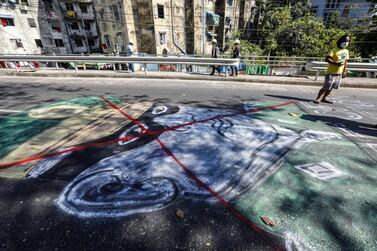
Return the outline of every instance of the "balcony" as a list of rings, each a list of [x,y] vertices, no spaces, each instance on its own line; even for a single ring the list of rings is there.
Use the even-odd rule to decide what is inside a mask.
[[[71,2],[89,4],[93,3],[93,0],[61,0],[59,1],[64,2],[73,3]]]
[[[84,31],[83,33],[81,30],[71,30],[70,28],[69,33],[69,35],[74,38],[80,38],[85,37]]]
[[[46,10],[46,14],[47,18],[53,20],[57,19],[57,16],[55,11],[51,10]]]
[[[72,11],[68,10],[70,11],[65,11],[65,17],[68,18],[73,19],[77,18],[77,12],[76,11]]]
[[[98,32],[95,30],[87,30],[86,33],[87,37],[98,37]]]
[[[220,15],[214,14],[216,13],[208,12],[207,11],[206,20],[206,24],[209,26],[219,26],[220,22]]]
[[[95,21],[95,17],[94,12],[82,13],[83,12],[71,11],[66,11],[65,13],[65,17],[66,19],[77,20],[82,20],[80,19],[91,21]]]

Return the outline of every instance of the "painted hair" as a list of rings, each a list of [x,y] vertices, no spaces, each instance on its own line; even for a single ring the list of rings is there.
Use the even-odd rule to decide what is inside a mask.
[[[339,48],[341,47],[341,43],[347,40],[346,39],[348,36],[350,39],[350,44],[352,40],[352,39],[351,35],[347,34],[345,34],[341,36],[337,41],[337,47]]]

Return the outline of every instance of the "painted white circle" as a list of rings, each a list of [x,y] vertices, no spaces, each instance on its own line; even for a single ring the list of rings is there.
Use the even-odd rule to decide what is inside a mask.
[[[60,105],[56,106],[46,107],[33,109],[29,111],[28,115],[33,118],[42,119],[60,119],[67,118],[71,117],[71,116],[82,112],[86,110],[87,108],[82,106],[72,105]]]
[[[346,109],[342,108],[336,108],[332,109],[328,108],[323,108],[325,109],[314,110],[314,111],[316,114],[325,115],[337,116],[337,115],[347,119],[350,119],[359,120],[363,117],[355,113],[350,112]]]
[[[152,112],[152,114],[157,115],[165,113],[168,109],[166,106],[158,106],[154,108]]]
[[[121,140],[123,138],[125,138],[130,135],[131,135],[131,132],[136,135],[136,134],[140,134],[142,133],[142,129],[137,125],[135,125],[133,126],[122,133],[119,138],[120,140],[120,141],[117,143],[122,146],[125,145],[126,145],[137,140],[140,137],[136,137],[129,139],[131,140]],[[148,128],[146,125],[142,124],[142,125],[145,129],[149,129]]]

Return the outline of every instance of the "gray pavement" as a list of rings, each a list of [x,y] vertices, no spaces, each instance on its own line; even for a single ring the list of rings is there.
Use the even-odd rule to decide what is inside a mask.
[[[145,112],[137,118],[143,123],[150,125],[154,112],[159,113],[165,103],[169,109],[190,109],[199,111],[197,116],[217,111],[238,112],[247,104],[261,109],[292,101],[297,103],[256,114],[245,126],[251,131],[257,129],[255,137],[268,132],[267,127],[271,124],[284,135],[310,135],[302,144],[312,143],[299,151],[289,154],[281,159],[269,179],[260,179],[261,185],[247,189],[227,201],[257,227],[251,227],[236,214],[214,199],[206,200],[199,196],[180,196],[157,210],[125,216],[103,217],[81,217],[61,209],[57,201],[69,184],[78,180],[79,175],[106,156],[131,151],[125,146],[115,146],[91,147],[75,152],[59,161],[53,158],[49,164],[40,161],[38,165],[43,167],[43,173],[34,178],[10,176],[22,174],[28,166],[14,166],[0,174],[0,224],[5,227],[0,230],[0,244],[2,249],[11,250],[95,250],[265,250],[297,248],[303,250],[307,247],[318,250],[376,250],[377,198],[375,194],[377,175],[377,131],[374,127],[377,123],[377,89],[343,88],[333,92],[334,105],[316,105],[311,102],[318,91],[318,87],[244,82],[154,79],[82,78],[53,78],[0,76],[0,143],[2,147],[0,165],[10,158],[6,151],[25,157],[33,156],[32,151],[41,146],[54,150],[60,141],[54,141],[58,133],[68,133],[63,140],[84,137],[84,143],[118,139],[124,131],[130,131],[132,125],[125,125],[121,130],[108,133],[99,126],[100,130],[95,131],[99,138],[93,138],[91,134],[72,137],[81,123],[86,127],[100,122],[88,123],[96,117],[100,119],[113,111],[102,102],[97,108],[98,96],[105,95],[125,107],[125,111],[134,112],[128,104],[151,106],[152,113]],[[346,175],[324,181],[316,178],[315,174],[308,175],[296,169],[306,163],[328,162]],[[51,107],[64,106],[67,112],[79,104],[91,106],[99,112],[74,114],[70,119],[59,119],[59,113],[51,111]],[[194,149],[185,153],[197,152],[192,158],[201,156],[200,152],[210,155],[215,149],[210,149],[212,133],[203,129],[198,136],[203,144],[199,151]],[[202,167],[207,168],[214,165],[210,173],[220,171],[219,180],[226,183],[234,175],[228,175],[222,165],[209,162]],[[238,123],[236,118],[221,120],[219,135]],[[224,166],[243,157],[239,153],[223,162]],[[149,136],[142,140],[142,145],[132,149],[149,149],[144,146],[152,140]],[[265,128],[253,128],[254,119],[265,122]],[[107,186],[106,193],[97,198],[97,203],[117,187]],[[269,226],[262,222],[260,216],[267,216],[275,226]],[[221,159],[245,142],[239,141],[238,145],[228,148]],[[178,152],[180,147],[176,146],[172,151],[183,158],[183,163],[192,163]],[[103,190],[97,189],[89,193],[87,200]],[[181,115],[171,119],[174,124],[186,117]],[[145,159],[157,164],[151,152]],[[211,182],[212,176],[198,176],[207,182]],[[185,143],[178,138],[166,144]],[[229,166],[236,172],[241,162]],[[176,217],[177,209],[184,212],[184,217]],[[146,175],[141,186],[148,190]],[[114,120],[108,119],[104,121],[122,121],[122,117],[115,116]],[[195,138],[186,133],[186,140]],[[80,209],[85,213],[87,209],[84,204]],[[229,187],[238,187],[237,183],[232,183]],[[193,162],[209,161],[205,158]],[[319,132],[329,138],[324,140]],[[146,162],[138,167],[143,168]]]

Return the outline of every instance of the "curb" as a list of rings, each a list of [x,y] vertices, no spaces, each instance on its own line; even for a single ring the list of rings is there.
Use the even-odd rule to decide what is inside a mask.
[[[110,74],[93,74],[82,72],[77,73],[79,74],[73,74],[69,72],[53,73],[25,72],[0,72],[0,76],[7,76],[30,77],[71,77],[94,78],[118,78],[131,79],[129,78],[138,79],[165,79],[188,80],[211,81],[237,82],[252,83],[262,83],[271,84],[290,85],[313,86],[321,86],[323,85],[322,81],[317,81],[305,79],[299,80],[293,80],[286,77],[288,79],[265,79],[238,77],[239,78],[217,76],[213,76],[189,75],[191,74],[177,76],[171,75],[159,75],[151,74],[147,75],[141,74],[116,73]],[[358,82],[354,83],[342,83],[342,87],[357,88],[368,88],[377,89],[377,79],[375,83],[362,83]]]

